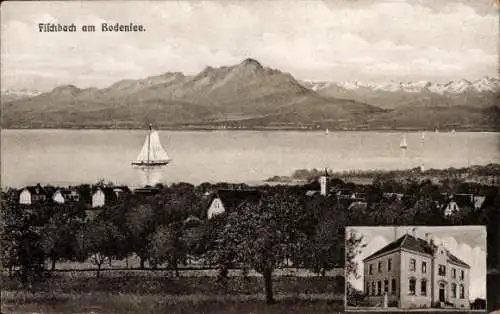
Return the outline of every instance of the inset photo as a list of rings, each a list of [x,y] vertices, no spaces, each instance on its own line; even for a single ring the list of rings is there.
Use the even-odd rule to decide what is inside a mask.
[[[482,226],[382,226],[372,227],[356,226],[346,228],[346,311],[391,311],[410,310],[461,311],[465,312],[482,311],[486,310],[486,228]]]

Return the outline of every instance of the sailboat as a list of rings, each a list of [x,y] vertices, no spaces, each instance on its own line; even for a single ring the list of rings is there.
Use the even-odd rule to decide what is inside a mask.
[[[328,135],[329,133],[328,127],[325,131],[325,135]]]
[[[407,149],[408,145],[407,146],[406,136],[403,136],[403,137],[400,144],[400,148],[405,149]]]
[[[426,139],[425,138],[425,132],[422,132],[421,137],[422,140]]]
[[[167,165],[171,160],[164,148],[162,146],[160,142],[159,136],[157,131],[153,131],[151,123],[149,126],[149,132],[146,139],[144,144],[136,160],[131,163],[134,166],[160,166]]]

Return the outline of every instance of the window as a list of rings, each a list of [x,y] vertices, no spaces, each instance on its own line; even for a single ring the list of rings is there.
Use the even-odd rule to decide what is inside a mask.
[[[378,281],[377,284],[377,295],[379,295],[380,297],[381,293],[381,281]]]
[[[392,265],[392,260],[390,257],[388,260],[388,271],[391,271]]]
[[[464,270],[461,270],[461,274],[460,279],[463,280],[464,280]]]
[[[452,283],[451,286],[451,292],[452,298],[456,298],[457,296],[457,285],[454,283]]]
[[[465,298],[465,294],[464,287],[461,283],[460,286],[460,298],[463,299]]]
[[[389,282],[388,280],[384,280],[384,294],[387,294],[388,296],[389,292]]]
[[[397,290],[396,284],[396,280],[394,279],[392,279],[392,287],[390,288],[392,288],[391,292],[392,290],[392,295],[395,295],[396,293],[396,288]]]
[[[378,265],[378,271],[379,273],[382,272],[382,262],[379,262]]]
[[[452,270],[452,278],[455,279],[456,279],[456,270],[454,267]]]
[[[409,294],[412,295],[416,295],[416,280],[414,279],[410,279],[409,282]]]
[[[372,275],[373,273],[373,264],[370,264],[369,267],[369,274]]]
[[[444,265],[439,265],[438,271],[438,275],[441,276],[446,276],[446,266]]]
[[[421,294],[422,296],[426,296],[427,294],[427,283],[426,279],[422,279],[421,282]]]
[[[421,269],[422,273],[426,273],[426,262],[422,262],[422,264]]]
[[[415,259],[410,259],[410,263],[409,267],[410,269],[408,270],[412,271],[415,271],[416,261]]]
[[[376,289],[375,282],[372,282],[372,295],[375,296],[376,294]]]

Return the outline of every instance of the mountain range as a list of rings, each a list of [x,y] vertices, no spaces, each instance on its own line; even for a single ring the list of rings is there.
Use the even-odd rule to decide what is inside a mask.
[[[233,66],[207,67],[197,75],[188,75],[178,72],[171,72],[136,80],[123,80],[103,89],[93,88],[81,89],[73,85],[59,86],[48,92],[11,96],[2,94],[3,128],[141,128],[152,122],[157,128],[216,127],[222,125],[237,128],[319,128],[342,129],[380,129],[401,128],[430,129],[448,127],[474,129],[494,129],[498,124],[499,111],[498,80],[491,78],[470,82],[463,80],[442,85],[425,82],[380,85],[351,82],[342,83],[298,81],[290,74],[263,66],[255,59],[247,59]]]

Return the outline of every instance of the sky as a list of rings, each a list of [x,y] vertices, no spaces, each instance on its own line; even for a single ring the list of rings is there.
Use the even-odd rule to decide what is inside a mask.
[[[102,88],[122,79],[136,79],[168,72],[182,72],[189,75],[196,74],[208,66],[214,67],[236,64],[251,56],[266,66],[288,72],[298,79],[382,83],[390,81],[412,81],[427,80],[442,83],[462,78],[472,80],[487,76],[497,76],[498,52],[498,8],[494,0],[459,0],[453,1],[431,0],[353,0],[249,1],[105,1],[3,2],[1,8],[1,89],[32,89],[47,90],[59,85],[72,84],[82,88],[94,86]],[[78,28],[87,24],[97,25],[98,32],[54,33],[39,32],[38,23],[75,24]],[[131,22],[144,25],[147,31],[135,33],[109,33],[100,31],[102,22],[127,24]]]
[[[363,290],[363,265],[362,260],[396,239],[407,233],[412,234],[415,227],[415,235],[425,240],[425,234],[428,233],[431,238],[433,238],[436,244],[442,244],[453,254],[471,266],[470,273],[470,285],[469,296],[471,300],[478,298],[486,299],[486,274],[487,270],[486,261],[486,230],[484,226],[450,226],[442,227],[414,226],[403,226],[401,227],[349,227],[345,230],[349,234],[353,229],[358,236],[362,235],[366,246],[359,255],[355,259],[358,263],[358,273],[362,277],[358,279],[349,281],[358,289]]]

